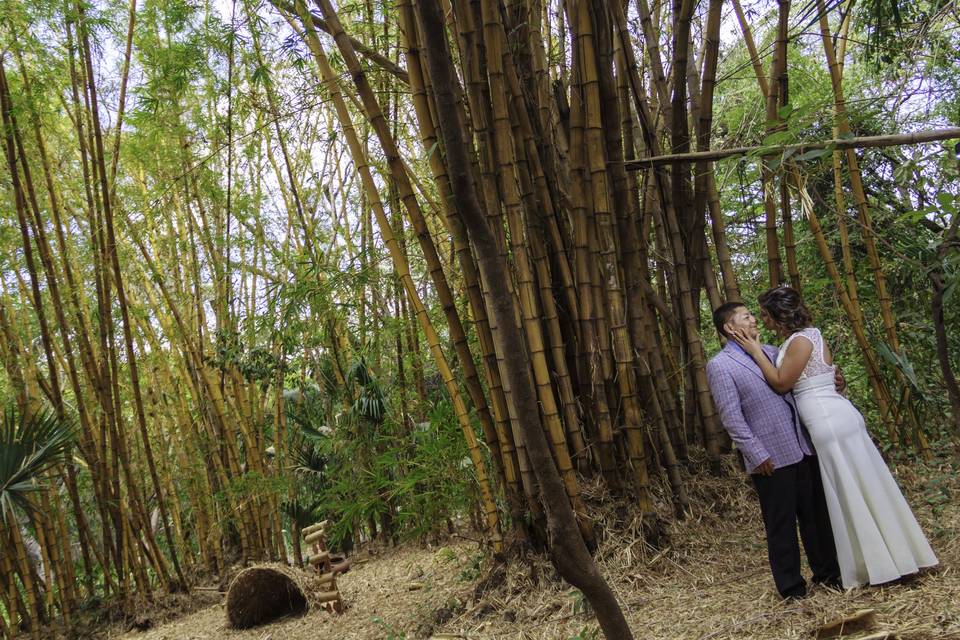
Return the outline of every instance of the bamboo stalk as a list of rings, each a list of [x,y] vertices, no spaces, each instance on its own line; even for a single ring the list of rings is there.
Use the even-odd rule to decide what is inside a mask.
[[[570,167],[570,213],[573,229],[573,251],[576,283],[578,288],[580,312],[579,335],[579,376],[581,384],[580,396],[590,400],[589,405],[592,409],[593,429],[596,433],[599,466],[608,485],[616,491],[620,488],[620,480],[616,472],[613,424],[605,392],[600,337],[600,322],[598,310],[602,304],[602,299],[597,299],[590,236],[591,194],[586,156],[586,110],[582,92],[583,66],[580,62],[581,38],[574,37],[572,41],[573,65],[571,70],[569,159]],[[574,12],[575,5],[567,4],[568,24],[575,25],[580,22],[580,16]]]
[[[499,517],[489,484],[485,465],[456,382],[440,346],[439,337],[434,330],[411,277],[406,262],[381,203],[362,147],[354,131],[353,123],[338,87],[336,77],[315,34],[307,30],[308,42],[321,74],[331,93],[338,116],[344,129],[370,202],[397,272],[407,291],[408,297],[423,330],[426,334],[430,348],[452,400],[469,448],[495,552],[502,551]],[[320,0],[320,6],[334,31],[342,54],[352,68],[369,114],[380,113],[373,97],[358,70],[357,63],[337,17],[329,3]],[[390,157],[399,158],[388,131],[375,122],[381,142]],[[404,180],[407,173],[394,171],[403,197],[410,207],[415,203],[409,190],[409,183]],[[305,24],[307,18],[305,6],[298,2],[298,15]]]
[[[817,244],[818,249],[848,317],[854,335],[865,361],[867,372],[871,380],[871,385],[882,416],[887,413],[886,401],[882,390],[882,382],[879,376],[879,369],[871,346],[862,326],[857,319],[858,315],[845,289],[835,262],[814,209],[812,201],[801,178],[794,168],[790,173],[792,185],[797,189],[801,204]],[[899,436],[895,423],[887,421],[886,426],[891,442],[896,442]]]
[[[846,292],[851,302],[850,308],[856,315],[848,317],[851,323],[859,326],[862,333],[864,324],[862,310],[857,302],[855,277],[853,278],[852,261],[849,257],[849,247],[846,230],[845,214],[838,212],[838,223],[841,239],[841,246],[844,253],[844,260],[848,278],[847,282],[848,288]],[[873,393],[879,409],[882,421],[887,424],[895,410],[891,405],[889,393],[878,369],[872,369],[868,358],[868,375]],[[835,149],[833,153],[833,165],[835,182],[834,186],[835,202],[839,208],[843,201],[840,171],[840,151]],[[752,42],[752,34],[749,26],[741,20],[741,29],[746,40]],[[767,86],[765,78],[760,74],[757,78],[761,87]],[[752,54],[756,68],[760,68],[755,49]],[[839,139],[838,131],[835,122],[834,129],[834,136]],[[798,178],[790,178],[796,183]],[[796,172],[795,166],[792,171]]]
[[[15,517],[4,523],[7,531],[12,549],[14,563],[22,584],[30,622],[29,628],[32,636],[36,640],[40,640],[40,628],[47,619],[47,612],[40,594],[38,579],[29,562],[18,519]]]
[[[475,260],[470,250],[462,224],[457,217],[445,168],[428,97],[427,81],[420,61],[419,42],[412,4],[402,0],[396,5],[400,12],[400,25],[406,40],[406,61],[410,76],[414,107],[421,133],[422,146],[428,154],[430,167],[441,191],[441,206],[447,226],[453,237],[454,249],[465,281],[470,307],[477,329],[477,334],[484,357],[484,369],[492,399],[494,424],[479,384],[469,384],[468,391],[480,417],[486,440],[506,486],[508,498],[515,509],[520,496],[519,481],[514,460],[514,446],[512,438],[507,429],[506,401],[499,373],[496,368],[489,322],[483,300]]]
[[[103,142],[99,118],[99,108],[92,63],[92,57],[84,8],[78,4],[77,8],[80,19],[78,26],[83,48],[87,74],[87,85],[90,95],[90,116],[92,121],[98,170],[107,238],[106,250],[112,266],[118,304],[121,312],[123,335],[134,401],[135,413],[153,487],[158,497],[157,501],[165,534],[168,542],[170,558],[181,587],[187,587],[187,581],[181,569],[159,478],[147,430],[137,364],[137,358],[134,350],[131,326],[116,243],[112,211],[112,199],[106,171]],[[161,572],[165,571],[164,562],[148,525],[148,519],[144,518],[144,527],[147,541],[151,546]]]
[[[454,14],[466,75],[467,93],[470,109],[470,122],[476,135],[479,160],[470,164],[474,181],[481,186],[478,196],[485,210],[500,258],[505,262],[509,260],[503,222],[502,205],[499,189],[493,129],[490,123],[494,120],[490,86],[487,80],[487,54],[483,32],[476,28],[477,23],[483,23],[481,0],[454,0]],[[516,464],[529,515],[522,518],[536,542],[546,542],[543,512],[537,493],[537,482],[527,454],[509,381],[505,375],[507,355],[496,349],[500,332],[511,329],[498,326],[496,317],[485,312],[489,321],[491,342],[487,349],[487,357],[503,388],[511,438],[515,448]],[[480,283],[483,294],[481,304],[485,306],[490,294],[489,285],[481,278]],[[467,122],[467,113],[462,108],[458,93],[457,103],[462,122]],[[517,328],[522,326],[521,313],[517,304],[515,321]],[[509,65],[509,54],[503,53],[502,58],[504,67]],[[517,296],[509,281],[512,295]],[[430,81],[429,75],[424,75],[425,80]],[[437,109],[435,101],[430,106]]]
[[[11,113],[11,126],[18,150],[32,216],[28,223],[35,238],[46,278],[62,342],[67,369],[81,426],[80,451],[89,464],[98,504],[102,505],[100,492],[95,490],[99,487],[102,470],[94,450],[95,440],[77,370],[69,331],[50,245],[45,232],[25,150],[14,118]],[[40,155],[52,212],[62,252],[65,245],[60,224],[59,204],[56,194],[37,115],[33,108],[31,87],[21,55],[16,51],[30,108],[30,114]],[[68,259],[64,256],[63,264],[68,278],[68,287],[76,301],[76,291]],[[58,415],[63,416],[64,408],[58,385],[53,386],[54,404]],[[77,499],[75,503],[79,529],[82,539],[86,532],[85,519]],[[85,352],[84,345],[86,341],[85,324],[80,315],[79,330],[82,360]],[[70,602],[65,602],[64,612],[65,620],[69,616]],[[68,599],[73,597],[72,592],[65,594]],[[85,555],[87,569],[91,564]],[[76,497],[75,491],[71,491],[71,497]],[[109,575],[105,573],[106,579],[109,583]],[[72,462],[67,465],[72,470]]]
[[[554,289],[559,287],[571,325],[575,325],[579,319],[579,307],[574,279],[557,222],[559,214],[556,207],[560,197],[551,186],[558,183],[554,165],[540,157],[545,135],[538,122],[529,115],[514,55],[509,50],[503,49],[503,71],[511,96],[510,109],[511,119],[514,123],[514,138],[518,132],[523,144],[515,143],[515,158],[521,199],[525,213],[525,231],[536,277],[549,349],[557,385],[569,449],[578,468],[586,469],[588,452],[580,428],[580,408],[574,393],[570,370],[566,358],[563,328],[560,323],[558,302],[555,298]],[[548,239],[554,254],[554,260],[550,261],[548,255]],[[506,34],[501,31],[500,38],[505,40]]]
[[[406,71],[391,60],[352,36],[346,35],[351,47],[358,53],[389,73],[404,84],[409,84],[409,78]],[[310,19],[314,27],[331,35],[335,35],[334,28],[330,21],[311,13]],[[290,15],[298,15],[295,6],[286,0],[270,0],[276,7]]]
[[[387,155],[391,172],[397,184],[400,195],[415,231],[447,319],[450,334],[456,350],[459,363],[463,369],[466,386],[485,424],[485,431],[492,437],[495,433],[474,362],[467,342],[465,330],[460,319],[449,283],[443,271],[437,250],[428,228],[419,204],[414,194],[408,173],[401,159],[394,139],[390,132],[376,98],[370,89],[369,83],[363,74],[354,75],[365,111]],[[344,36],[337,46],[349,45]],[[327,21],[333,23],[328,15]],[[494,443],[493,450],[498,448]]]
[[[752,32],[739,0],[731,0],[735,11],[736,17],[745,41],[753,68],[759,83],[762,97],[767,97],[770,93],[770,89],[769,84],[763,70],[760,57],[756,47]]]
[[[778,25],[772,60],[768,90],[764,96],[766,107],[766,133],[770,134],[785,129],[778,108],[782,101],[786,81],[788,44],[787,29],[791,0],[778,0]],[[776,175],[771,165],[773,158],[770,154],[764,154],[761,163],[761,176],[763,207],[765,215],[765,223],[768,275],[769,287],[777,286],[783,282],[783,261],[781,257],[779,236],[777,228]],[[784,188],[781,179],[781,195]]]
[[[600,68],[595,54],[599,38],[594,35],[592,24],[599,21],[596,10],[592,21],[589,3],[580,2],[578,20],[574,24],[580,52],[578,63],[582,66],[584,77],[586,124],[585,141],[594,219],[599,236],[605,293],[608,297],[613,354],[616,365],[616,379],[623,410],[623,420],[632,472],[636,486],[638,503],[654,538],[658,535],[654,521],[642,427],[637,398],[637,386],[633,364],[633,348],[627,328],[627,316],[619,271],[614,214],[611,201],[606,194],[610,191],[605,160],[604,124],[601,115],[601,90],[605,82],[601,76],[607,75],[606,83],[612,83],[611,68]],[[621,175],[614,185],[614,192],[623,191],[626,175]],[[614,128],[620,125],[615,113],[606,126]],[[606,84],[608,94],[615,95],[614,88]],[[616,103],[607,105],[608,110],[616,111]]]
[[[846,150],[919,144],[960,138],[960,127],[927,130],[903,134],[837,138],[828,140],[764,146],[758,145],[717,150],[676,154],[658,154],[652,157],[624,160],[627,170],[637,170],[650,167],[655,167],[678,162],[695,162],[703,160],[713,160],[759,153],[776,152],[789,152],[791,156],[803,154],[808,151],[827,149]]]
[[[892,350],[897,354],[901,351],[891,299],[876,243],[870,211],[867,202],[858,160],[852,148],[846,148],[846,155],[849,177],[858,213],[858,217],[876,289],[885,335]],[[847,116],[842,84],[842,73],[834,50],[823,0],[817,0],[821,36],[831,78],[831,83],[834,97],[835,125],[839,136],[850,135],[851,131]],[[929,458],[931,454],[928,442],[910,402],[911,389],[901,371],[897,368],[896,377],[904,389],[904,403],[911,426],[911,431],[914,441],[924,458]]]
[[[592,526],[582,501],[572,461],[549,370],[533,269],[528,244],[523,243],[524,233],[522,219],[524,206],[517,179],[522,171],[513,148],[513,137],[508,99],[510,94],[504,61],[506,54],[505,32],[499,11],[491,0],[481,0],[484,40],[487,52],[487,71],[490,88],[494,135],[499,170],[498,177],[509,229],[523,327],[545,428],[550,436],[560,473],[583,534],[589,545],[593,543]]]
[[[710,216],[712,235],[723,282],[725,296],[728,301],[740,300],[739,287],[733,266],[727,241],[724,217],[721,210],[714,165],[705,161],[701,161],[696,164],[695,175],[695,211],[702,211],[705,203]],[[699,107],[699,117],[696,124],[696,144],[698,152],[709,149],[712,132],[714,92],[719,54],[721,17],[723,5],[722,0],[710,0],[706,26],[704,32],[704,51],[701,78],[701,86],[697,95],[692,94],[696,87],[696,83],[692,83],[691,96]]]
[[[536,393],[528,378],[528,366],[524,361],[520,333],[511,323],[516,312],[513,299],[509,292],[506,265],[499,260],[494,236],[486,222],[474,185],[468,176],[470,163],[463,135],[464,126],[456,109],[452,89],[459,81],[455,75],[446,40],[442,11],[438,3],[428,0],[417,4],[425,39],[429,67],[435,83],[439,119],[455,194],[462,204],[461,215],[477,251],[482,277],[497,294],[488,298],[491,314],[504,329],[500,336],[500,352],[505,354],[506,373],[513,391],[526,442],[546,506],[552,537],[554,563],[561,575],[582,590],[596,612],[599,624],[608,638],[630,640],[632,634],[613,593],[601,576],[582,539],[577,534],[578,524],[539,421]]]
[[[699,333],[698,316],[691,290],[690,272],[668,178],[664,171],[655,169],[653,173],[657,193],[661,202],[661,214],[674,260],[677,283],[677,297],[683,320],[685,346],[690,360],[690,370],[694,385],[693,391],[704,429],[705,444],[714,474],[720,472],[720,436],[721,430],[705,373],[706,359]],[[639,76],[632,44],[625,23],[615,11],[617,32],[626,57],[630,88],[645,144],[654,156],[659,155],[661,147],[653,126],[653,122]]]
[[[618,232],[621,237],[620,249],[626,287],[627,306],[631,338],[637,350],[634,360],[639,386],[638,392],[648,415],[654,424],[663,460],[678,516],[682,517],[689,505],[689,499],[679,474],[675,451],[668,435],[669,430],[649,363],[653,347],[646,324],[649,309],[646,299],[653,290],[649,283],[649,273],[646,254],[639,233],[640,186],[636,175],[629,175],[620,167],[613,165],[612,172],[616,179],[628,185],[628,192],[619,194]],[[630,111],[629,89],[622,46],[618,41],[614,43],[618,76],[617,97],[621,121],[620,130],[615,132],[622,140],[622,148],[608,136],[607,147],[612,148],[611,157],[616,160],[633,151],[633,118]]]
[[[666,112],[670,109],[671,102],[662,60],[660,52],[659,35],[657,28],[659,21],[652,18],[650,9],[647,0],[637,0],[637,6],[645,41],[645,50],[650,63],[650,69],[653,81],[654,94],[658,106],[664,113],[665,120],[669,117]],[[623,15],[618,4],[614,11]]]

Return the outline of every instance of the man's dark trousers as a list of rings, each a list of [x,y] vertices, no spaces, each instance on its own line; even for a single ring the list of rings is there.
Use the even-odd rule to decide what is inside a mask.
[[[767,537],[769,561],[777,589],[782,597],[803,597],[806,593],[806,584],[801,574],[800,551],[797,536],[797,523],[806,554],[813,573],[813,581],[831,584],[839,582],[840,573],[817,457],[805,456],[800,462],[776,469],[771,476],[751,475],[758,494]]]

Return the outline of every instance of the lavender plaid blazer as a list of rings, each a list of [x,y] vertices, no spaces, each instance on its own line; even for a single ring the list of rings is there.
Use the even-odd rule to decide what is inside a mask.
[[[724,349],[708,362],[707,371],[709,385],[724,427],[743,455],[747,472],[751,473],[769,457],[776,469],[801,461],[804,455],[814,455],[814,449],[806,431],[799,423],[792,394],[778,395],[767,383],[759,367],[739,345],[730,341]],[[775,362],[778,349],[765,344],[764,351]]]

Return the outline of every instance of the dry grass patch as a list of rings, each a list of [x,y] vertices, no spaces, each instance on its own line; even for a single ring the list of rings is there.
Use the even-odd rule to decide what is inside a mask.
[[[938,464],[897,467],[896,475],[942,563],[939,568],[896,584],[841,592],[815,586],[806,600],[785,603],[777,595],[769,572],[759,506],[749,480],[732,467],[727,477],[717,479],[704,474],[687,478],[694,507],[690,519],[667,525],[669,542],[659,550],[648,547],[639,533],[639,522],[627,501],[611,500],[598,485],[588,485],[584,491],[606,536],[596,558],[624,606],[637,638],[713,640],[730,639],[785,640],[812,637],[823,624],[865,609],[875,609],[876,625],[869,633],[889,632],[904,640],[960,637],[960,510],[955,499],[960,492],[953,461],[942,460]],[[443,630],[454,638],[578,639],[597,637],[597,627],[579,593],[555,579],[555,572],[543,558],[511,566],[501,588],[472,604]],[[669,513],[669,505],[661,504],[660,513]]]
[[[960,510],[955,500],[960,488],[953,464],[943,460],[935,465],[899,466],[896,475],[942,563],[938,569],[894,585],[839,592],[816,586],[807,599],[786,604],[777,597],[769,572],[758,505],[748,481],[733,467],[724,479],[701,475],[687,477],[694,507],[688,520],[666,524],[667,543],[657,550],[648,546],[640,534],[640,524],[628,500],[612,500],[600,485],[587,483],[583,489],[604,538],[596,559],[624,606],[637,638],[712,640],[737,639],[776,640],[811,639],[824,624],[869,608],[876,612],[873,627],[848,638],[895,636],[904,640],[960,638]],[[337,581],[348,610],[340,616],[312,608],[306,615],[247,630],[229,630],[221,604],[144,633],[117,634],[127,640],[313,640],[317,638],[410,640],[414,638],[516,640],[563,640],[597,638],[596,624],[580,594],[558,580],[552,566],[542,556],[526,555],[504,567],[485,560],[473,543],[462,542],[427,550],[409,545],[361,561]],[[670,504],[659,504],[660,513],[670,513]]]
[[[460,594],[469,588],[479,574],[478,568],[482,557],[472,543],[458,543],[428,550],[408,545],[370,558],[356,557],[354,567],[336,580],[347,610],[342,615],[334,614],[312,605],[306,615],[290,615],[271,623],[247,629],[230,628],[223,604],[211,607],[143,633],[136,632],[118,633],[109,637],[127,640],[313,640],[317,638],[334,638],[342,640],[428,637],[439,623],[447,619]]]

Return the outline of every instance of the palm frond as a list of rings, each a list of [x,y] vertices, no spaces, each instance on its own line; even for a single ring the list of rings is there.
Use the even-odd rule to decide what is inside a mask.
[[[281,504],[281,509],[290,520],[297,523],[300,528],[306,527],[321,519],[321,511],[322,501],[303,502],[299,500],[285,501]]]
[[[387,411],[387,400],[386,395],[379,383],[376,379],[369,377],[361,388],[357,397],[351,407],[351,412],[362,418],[366,419],[374,423],[380,423],[385,419]]]
[[[364,359],[361,358],[353,362],[348,371],[347,375],[347,379],[361,386],[366,386],[374,379]]]
[[[332,357],[328,356],[319,357],[314,366],[313,374],[318,381],[324,393],[329,396],[335,396],[340,390],[340,386],[337,382],[334,370],[335,366]]]
[[[302,474],[322,477],[327,465],[327,457],[321,452],[311,442],[304,442],[292,451],[292,460],[294,472]]]
[[[358,396],[351,408],[354,413],[375,423],[380,423],[384,419],[386,411],[386,401],[379,388],[372,390],[368,388],[362,394]]]
[[[19,413],[15,407],[9,406],[5,409],[0,427],[0,515],[6,523],[11,520],[15,507],[30,511],[33,507],[29,494],[40,488],[39,479],[43,472],[66,458],[77,432],[73,424],[59,418],[48,411],[42,411],[26,417]]]

